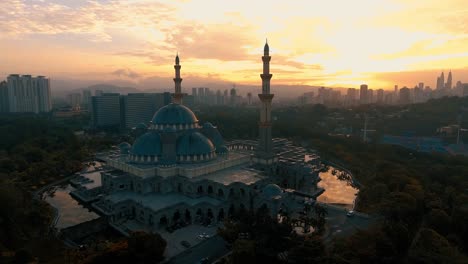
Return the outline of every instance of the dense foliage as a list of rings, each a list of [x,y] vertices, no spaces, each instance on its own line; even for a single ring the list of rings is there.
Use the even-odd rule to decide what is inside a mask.
[[[75,136],[72,129],[73,123],[62,122],[58,123],[46,115],[19,114],[0,116],[0,252],[10,252],[14,255],[18,253],[20,259],[39,258],[42,262],[57,259],[58,264],[63,256],[62,243],[53,236],[53,230],[48,227],[54,216],[52,208],[38,198],[35,191],[48,184],[69,176],[82,168],[82,162],[90,157],[97,147],[103,146],[101,139],[80,139]]]
[[[164,253],[167,243],[159,234],[154,234],[142,232],[133,232],[130,237],[114,244],[105,251],[88,255],[82,262],[88,264],[113,263],[117,264],[134,263],[136,264],[141,263],[157,263],[164,259]]]

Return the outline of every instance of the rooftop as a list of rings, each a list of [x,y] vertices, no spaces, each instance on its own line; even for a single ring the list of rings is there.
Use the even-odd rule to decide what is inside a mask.
[[[241,182],[245,184],[250,185],[255,183],[266,178],[260,171],[242,165],[240,166],[233,167],[208,174],[197,177],[195,180],[209,180],[220,183],[226,185],[236,182]]]
[[[114,203],[123,202],[121,201],[131,200],[144,206],[156,212],[165,208],[173,206],[179,204],[185,204],[192,207],[203,203],[207,203],[214,206],[220,205],[221,201],[210,197],[206,197],[193,198],[183,195],[176,193],[159,194],[155,193],[147,194],[145,195],[132,192],[117,192],[107,196],[106,198]]]

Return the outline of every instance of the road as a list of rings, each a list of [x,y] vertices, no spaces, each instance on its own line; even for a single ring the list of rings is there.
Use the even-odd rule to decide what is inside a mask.
[[[208,257],[209,259],[209,264],[216,260],[220,257],[226,254],[230,251],[226,246],[227,244],[220,236],[216,235],[209,239],[208,239],[176,256],[167,261],[167,263],[172,264],[194,264],[199,263],[201,259]]]
[[[324,237],[325,244],[331,242],[334,237],[343,236],[348,236],[357,231],[362,230],[367,228],[378,219],[364,214],[357,213],[352,216],[346,216],[347,210],[345,209],[334,206],[324,205],[328,211],[328,215],[326,216],[327,224],[327,231]]]

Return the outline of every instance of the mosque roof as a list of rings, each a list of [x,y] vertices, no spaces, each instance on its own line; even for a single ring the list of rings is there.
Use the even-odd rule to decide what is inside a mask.
[[[263,196],[269,199],[279,196],[281,196],[282,192],[282,190],[278,185],[274,184],[269,184],[265,186],[262,191]]]
[[[171,103],[159,109],[154,115],[152,119],[152,124],[163,125],[170,125],[189,124],[193,124],[198,122],[198,120],[194,113],[187,107],[180,104]]]
[[[178,138],[177,143],[177,155],[193,155],[208,154],[214,151],[215,147],[211,141],[207,137],[202,134],[198,132],[193,131],[189,131],[183,135]]]
[[[162,147],[161,146],[161,139],[159,134],[155,132],[151,131],[144,134],[137,139],[133,145],[130,151],[131,154],[136,155],[151,155],[156,156],[161,154]]]

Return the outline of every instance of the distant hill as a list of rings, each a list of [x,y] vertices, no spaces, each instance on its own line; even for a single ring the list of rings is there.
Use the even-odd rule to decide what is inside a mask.
[[[91,90],[92,94],[93,95],[94,95],[96,90],[101,90],[106,93],[118,93],[123,94],[134,93],[143,92],[133,87],[125,87],[107,84],[97,84],[95,85],[90,86],[83,88],[75,89],[70,92],[77,92],[82,93],[83,90]]]

